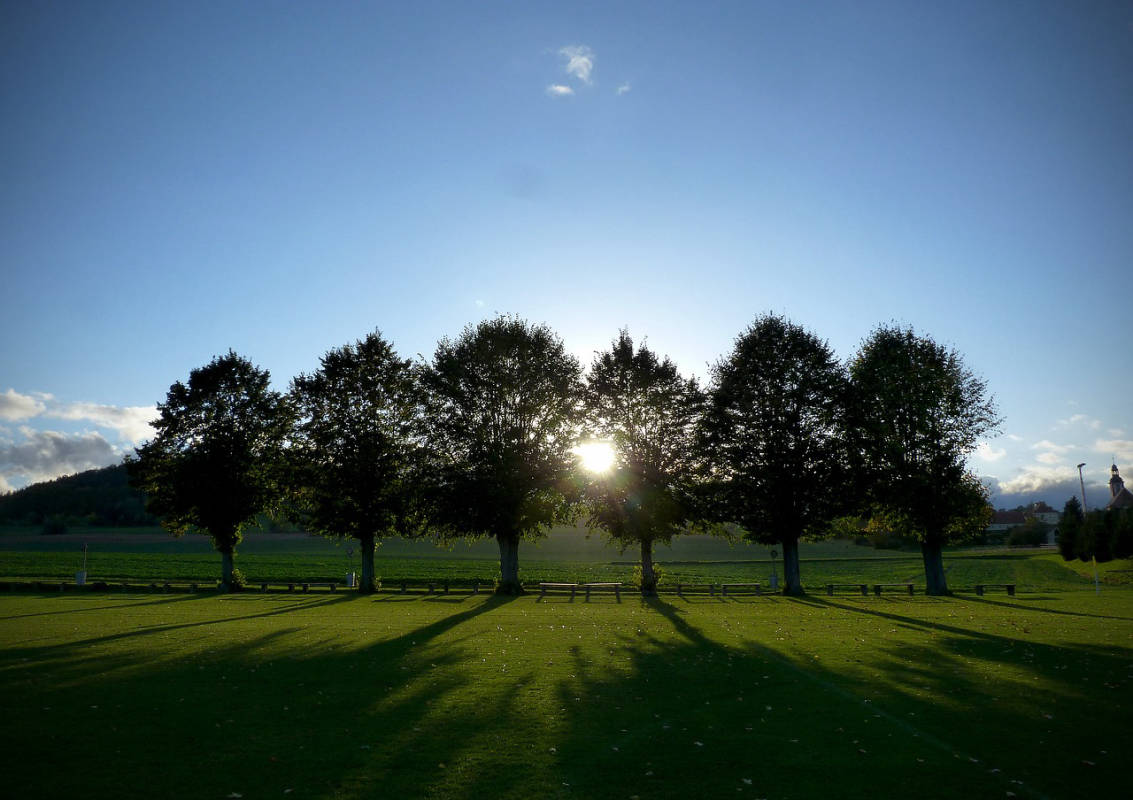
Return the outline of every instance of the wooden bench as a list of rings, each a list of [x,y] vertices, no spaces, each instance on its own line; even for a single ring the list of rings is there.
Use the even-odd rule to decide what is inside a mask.
[[[620,591],[622,586],[622,582],[600,582],[596,583],[587,583],[582,585],[586,593],[586,599],[589,600],[591,591],[613,591],[615,595],[616,599],[620,600]]]
[[[1015,594],[1016,584],[1012,583],[1006,584],[976,584],[975,588],[976,594],[982,596],[986,588],[1004,588],[1009,596],[1014,596]]]
[[[828,596],[833,596],[835,588],[848,588],[858,590],[864,596],[868,596],[867,584],[854,584],[850,583],[844,584],[838,584],[828,583],[826,586]]]
[[[881,583],[877,584],[874,584],[873,589],[876,596],[880,596],[883,588],[900,587],[906,589],[910,596],[914,594],[914,587],[913,583]]]
[[[569,590],[571,598],[573,598],[582,585],[575,583],[564,583],[542,582],[539,584],[540,590],[540,597],[545,596],[548,591],[556,592]]]
[[[761,594],[761,583],[726,583],[721,585],[721,592],[722,596],[727,596],[730,589],[744,591],[757,595]]]
[[[686,592],[692,594],[703,594],[706,589],[709,595],[714,597],[716,592],[716,584],[712,583],[706,584],[686,584],[678,583],[676,587],[676,592],[678,596],[683,596]]]

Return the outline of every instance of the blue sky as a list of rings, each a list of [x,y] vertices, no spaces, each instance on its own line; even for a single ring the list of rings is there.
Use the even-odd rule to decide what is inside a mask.
[[[959,350],[995,393],[1006,422],[970,460],[1009,506],[1041,498],[1060,505],[1078,485],[1075,464],[1085,460],[1091,505],[1103,500],[1112,457],[1133,475],[1129,290],[1133,245],[1133,7],[1128,3],[517,3],[149,2],[14,2],[0,10],[0,490],[114,461],[147,434],[144,423],[171,383],[230,347],[270,370],[279,388],[329,350],[379,328],[406,356],[431,354],[438,339],[499,311],[550,324],[585,364],[624,327],[700,377],[756,315],[772,310],[810,328],[847,359],[876,324],[901,321]]]

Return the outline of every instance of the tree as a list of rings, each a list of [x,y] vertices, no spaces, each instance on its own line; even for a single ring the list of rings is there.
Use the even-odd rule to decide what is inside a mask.
[[[617,456],[610,474],[597,476],[588,486],[587,499],[590,526],[603,529],[622,546],[639,545],[641,561],[641,589],[644,595],[656,594],[657,578],[653,563],[653,547],[656,542],[669,543],[674,536],[684,532],[695,519],[694,487],[697,475],[697,452],[696,429],[705,399],[695,379],[684,379],[669,358],[660,359],[643,344],[636,349],[627,331],[623,330],[607,352],[596,355],[587,379],[586,403],[589,423],[595,436],[609,441]]]
[[[1060,554],[1067,562],[1077,557],[1077,540],[1080,534],[1084,516],[1081,504],[1076,497],[1071,496],[1065,504],[1059,521],[1057,539]]]
[[[826,343],[780,316],[768,315],[757,319],[735,342],[731,356],[715,363],[709,401],[701,436],[709,460],[712,485],[710,514],[718,521],[734,522],[744,529],[746,537],[765,544],[782,545],[786,595],[803,595],[797,546],[801,535],[821,536],[843,509],[844,459],[842,424],[846,387],[845,372]]]
[[[416,500],[420,445],[416,435],[419,420],[420,394],[412,361],[400,359],[377,331],[352,344],[330,351],[321,358],[321,369],[311,375],[300,374],[292,382],[291,396],[299,417],[290,453],[298,514],[308,529],[327,537],[350,537],[359,541],[362,563],[360,591],[367,594],[376,590],[374,562],[375,538],[391,535],[413,535],[419,528]]]
[[[502,315],[465,328],[457,340],[442,339],[423,374],[428,420],[427,436],[432,464],[429,483],[434,517],[449,535],[496,538],[500,553],[500,593],[522,594],[518,573],[519,540],[544,535],[550,526],[574,519],[573,450],[577,442],[582,398],[581,367],[550,328]]]
[[[942,555],[943,544],[975,536],[978,522],[989,519],[985,488],[966,470],[965,459],[981,437],[997,428],[999,423],[994,399],[988,396],[986,384],[964,365],[959,354],[906,327],[878,327],[864,343],[850,365],[853,394],[851,432],[858,469],[867,483],[866,498],[903,520],[907,533],[920,541],[928,595],[948,594]]]
[[[279,498],[283,445],[291,424],[291,411],[284,397],[269,388],[270,374],[231,351],[190,373],[188,385],[176,381],[170,388],[165,402],[158,405],[159,418],[152,424],[157,434],[127,462],[132,483],[148,495],[147,510],[159,517],[164,527],[178,537],[189,531],[209,534],[216,550],[222,554],[222,589],[239,589],[239,580],[234,580],[233,558],[244,527],[253,522],[259,512],[272,508]]]

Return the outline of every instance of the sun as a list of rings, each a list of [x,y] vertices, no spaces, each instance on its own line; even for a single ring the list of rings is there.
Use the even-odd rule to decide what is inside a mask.
[[[607,472],[613,466],[616,459],[615,450],[609,442],[601,441],[588,441],[577,446],[574,451],[579,457],[583,468],[590,472],[597,473]]]

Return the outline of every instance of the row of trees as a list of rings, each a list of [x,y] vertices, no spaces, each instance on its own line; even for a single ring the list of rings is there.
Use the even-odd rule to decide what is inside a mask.
[[[1060,517],[1057,535],[1057,543],[1064,560],[1073,560],[1107,562],[1117,558],[1133,558],[1133,509],[1117,509],[1095,510],[1084,514],[1082,506],[1076,497],[1071,497],[1067,502]]]
[[[317,534],[358,539],[362,555],[362,591],[374,591],[373,548],[383,536],[495,537],[500,549],[500,592],[519,593],[518,544],[581,515],[623,547],[640,548],[642,591],[656,591],[653,545],[692,530],[736,531],[754,541],[782,546],[786,593],[801,594],[798,539],[828,534],[833,520],[857,514],[861,525],[878,522],[921,542],[928,593],[947,593],[941,546],[982,529],[988,520],[985,491],[965,467],[965,456],[998,421],[993,400],[956,353],[905,327],[884,325],[873,332],[846,366],[839,362],[823,340],[780,316],[761,316],[736,339],[731,354],[715,363],[707,389],[623,331],[586,372],[549,328],[504,315],[467,327],[456,340],[442,339],[429,363],[401,359],[378,332],[324,355],[318,372],[295,377],[287,394],[270,390],[268,373],[230,351],[171,387],[155,424],[156,434],[129,463],[132,479],[149,496],[149,507],[173,533],[207,531],[224,560],[223,586],[234,587],[233,556],[244,528],[264,509],[281,508]],[[587,475],[579,468],[578,445],[591,439],[609,442],[615,454],[611,470]]]

